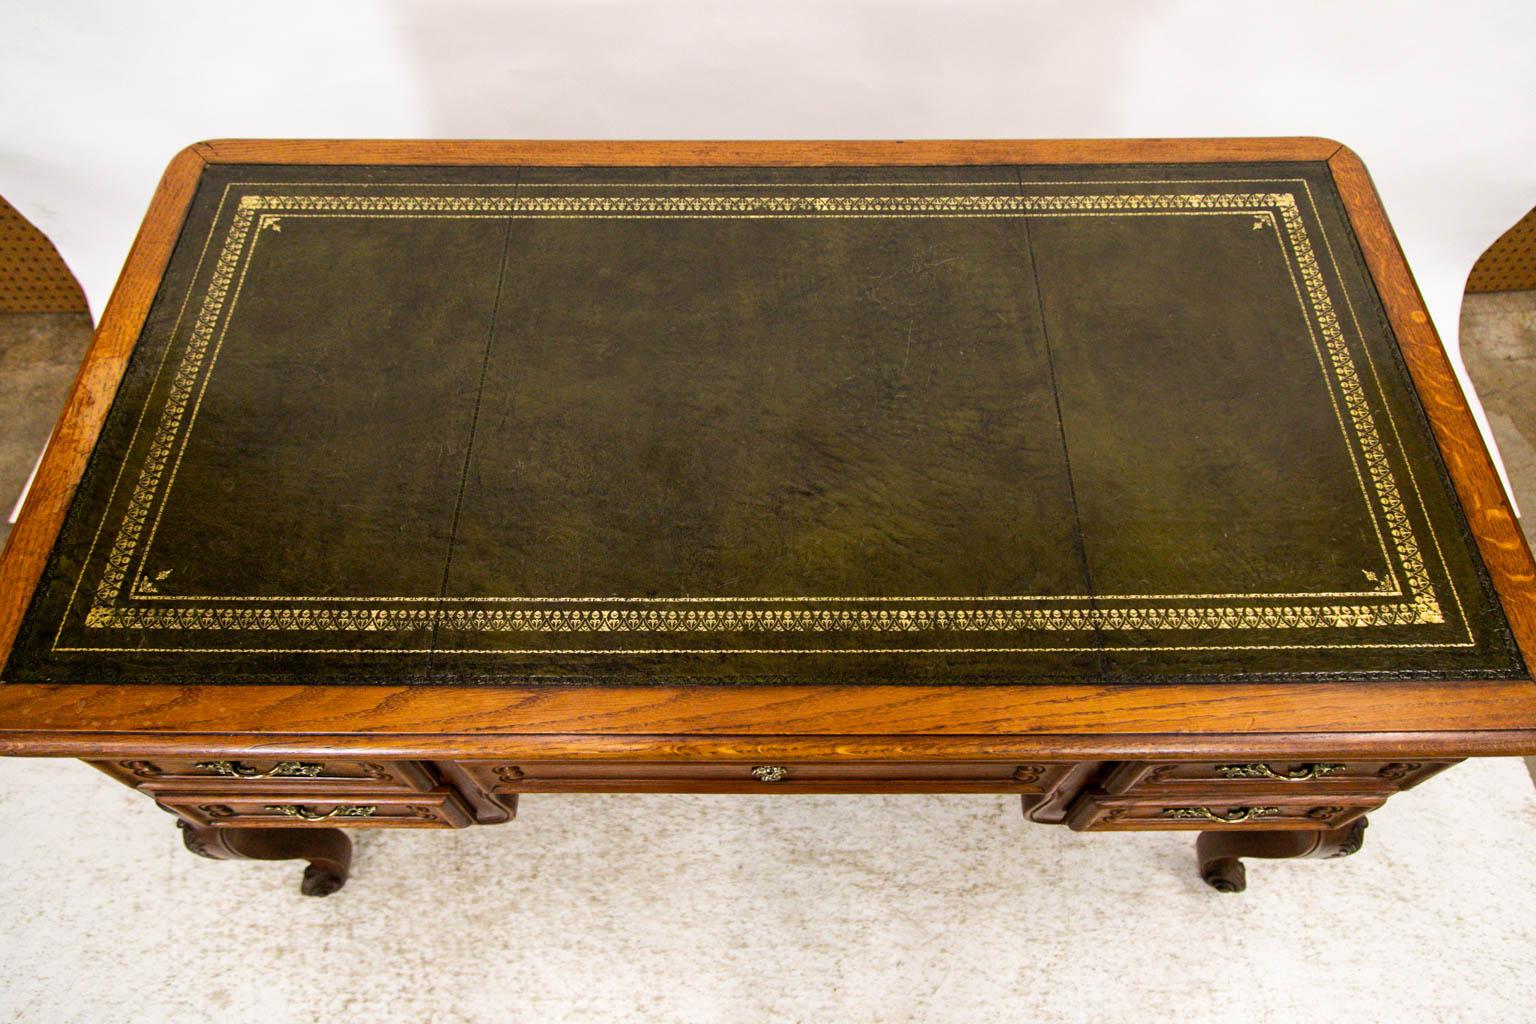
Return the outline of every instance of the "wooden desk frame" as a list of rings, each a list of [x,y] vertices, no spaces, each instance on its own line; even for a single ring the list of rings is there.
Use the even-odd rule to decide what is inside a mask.
[[[1524,680],[1493,682],[1241,685],[1057,685],[994,687],[857,686],[572,688],[392,686],[0,685],[0,754],[96,758],[341,756],[440,759],[538,759],[669,762],[822,759],[891,762],[909,761],[1383,757],[1451,759],[1536,752],[1536,684]],[[1322,138],[1279,139],[1072,141],[687,142],[214,141],[192,145],[174,157],[159,185],[0,562],[0,665],[10,650],[151,305],[204,168],[212,163],[603,166],[1088,164],[1174,162],[1308,161],[1328,163],[1481,553],[1526,663],[1536,663],[1536,566],[1365,167],[1349,148]]]

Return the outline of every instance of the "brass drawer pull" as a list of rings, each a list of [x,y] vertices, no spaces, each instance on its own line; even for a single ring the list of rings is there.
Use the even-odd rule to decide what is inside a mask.
[[[1319,763],[1302,766],[1292,771],[1282,773],[1274,771],[1268,764],[1261,763],[1218,765],[1215,770],[1226,779],[1262,779],[1291,782],[1299,782],[1310,781],[1343,772],[1347,766],[1342,764],[1330,763]]]
[[[222,776],[245,779],[258,779],[288,777],[316,777],[324,770],[325,764],[291,760],[277,762],[270,770],[263,772],[237,761],[217,761],[197,762],[194,767],[198,770],[210,772]]]
[[[1195,819],[1230,824],[1242,823],[1247,821],[1279,815],[1280,811],[1278,807],[1261,806],[1237,808],[1224,815],[1203,807],[1182,807],[1164,808],[1161,813],[1162,817],[1173,819]]]
[[[786,767],[775,765],[755,766],[749,771],[753,778],[764,783],[772,783],[784,780],[789,772]]]
[[[264,810],[270,813],[275,813],[308,821],[321,821],[337,818],[364,818],[373,816],[378,808],[373,805],[339,805],[329,812],[322,814],[301,805],[290,804],[288,805],[266,805]]]

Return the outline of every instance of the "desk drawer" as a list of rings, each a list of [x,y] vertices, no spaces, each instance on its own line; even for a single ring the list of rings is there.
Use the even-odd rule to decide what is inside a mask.
[[[427,792],[436,786],[431,777],[419,763],[407,761],[370,762],[324,758],[207,758],[155,758],[151,760],[94,761],[93,765],[134,787],[155,790],[190,784],[255,789],[263,791],[307,791],[344,785],[350,790]]]
[[[455,793],[445,790],[408,794],[337,790],[323,794],[296,794],[292,792],[155,792],[153,796],[163,808],[198,824],[225,827],[274,827],[463,828],[471,823],[471,815]]]
[[[1224,791],[1201,794],[1171,795],[1153,801],[1141,796],[1135,798],[1088,792],[1076,801],[1066,821],[1070,828],[1081,831],[1286,829],[1335,829],[1386,802],[1386,795],[1360,794],[1344,795],[1310,794],[1237,798]]]
[[[1247,793],[1394,793],[1411,787],[1458,761],[1402,761],[1334,759],[1287,759],[1283,758],[1194,762],[1130,762],[1119,765],[1104,781],[1102,788],[1106,793],[1151,796],[1195,791],[1230,794]]]
[[[460,762],[461,766],[489,790],[500,793],[573,792],[868,793],[893,792],[996,792],[1030,794],[1048,793],[1073,765],[1067,763],[971,762],[896,763],[767,761],[754,763],[686,762],[519,761],[515,762]]]

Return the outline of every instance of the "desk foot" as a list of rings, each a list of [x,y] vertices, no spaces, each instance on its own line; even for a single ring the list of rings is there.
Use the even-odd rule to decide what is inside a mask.
[[[336,829],[246,829],[200,827],[179,819],[185,845],[193,853],[216,860],[273,860],[304,859],[309,861],[301,883],[301,893],[310,896],[327,896],[341,889],[348,879],[352,853],[352,843],[343,831]]]
[[[1318,831],[1209,831],[1200,833],[1196,846],[1202,879],[1219,892],[1243,892],[1246,888],[1246,873],[1241,857],[1284,859],[1305,857],[1332,858],[1347,856],[1359,850],[1363,842],[1367,819],[1363,817],[1338,829]]]

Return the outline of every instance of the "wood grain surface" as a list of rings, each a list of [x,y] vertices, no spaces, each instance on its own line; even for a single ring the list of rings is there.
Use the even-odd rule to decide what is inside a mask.
[[[756,756],[917,758],[1043,756],[1195,757],[1233,754],[1447,756],[1520,753],[1533,748],[1533,735],[1508,723],[1531,721],[1533,697],[1528,683],[1452,684],[1103,687],[602,688],[582,689],[440,688],[436,687],[0,686],[0,753],[76,754],[120,750],[231,754],[366,753],[376,757],[751,757]]]
[[[608,141],[286,140],[215,140],[194,144],[188,151],[207,163],[313,164],[423,164],[446,165],[509,164],[556,166],[792,166],[1182,163],[1261,161],[1324,161],[1341,148],[1338,142],[1320,138],[1273,138],[1098,140],[976,140],[792,141]]]

